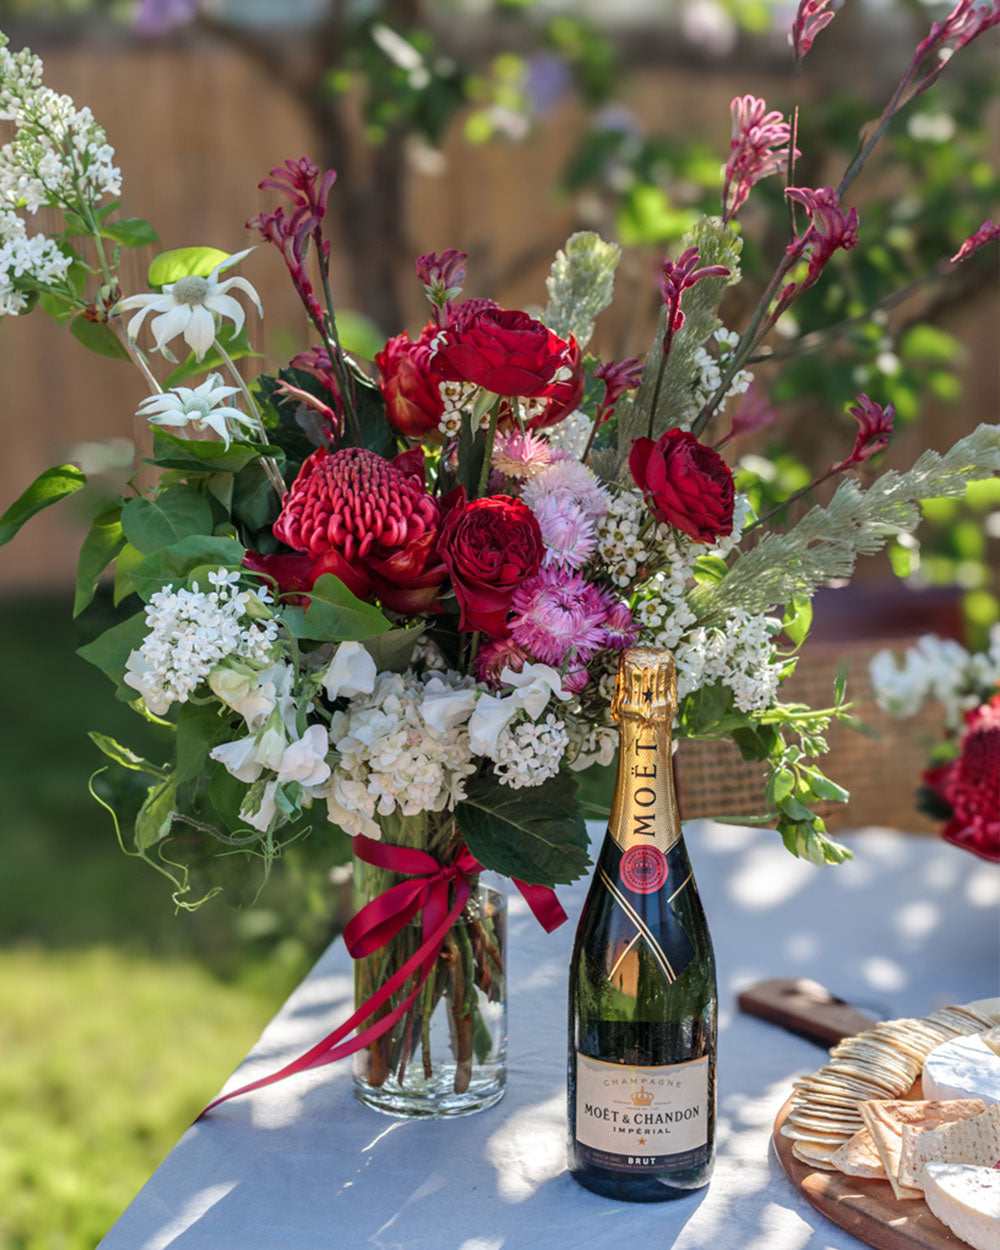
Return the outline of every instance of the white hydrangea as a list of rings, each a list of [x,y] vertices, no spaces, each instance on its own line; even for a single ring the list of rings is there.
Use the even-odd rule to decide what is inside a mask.
[[[336,757],[326,791],[329,818],[351,835],[362,833],[375,839],[381,835],[376,818],[398,811],[405,816],[451,808],[465,796],[465,780],[476,771],[466,723],[440,730],[428,724],[420,709],[428,693],[473,690],[474,680],[450,670],[419,677],[410,670],[404,674],[384,673],[377,675],[372,693],[352,698],[346,710],[333,713],[329,736]]]
[[[494,771],[501,783],[515,789],[537,786],[557,773],[569,742],[569,735],[563,722],[552,713],[548,713],[544,719],[536,722],[526,719],[515,723],[503,730],[498,739],[494,761]]]
[[[699,372],[694,384],[693,398],[695,411],[699,411],[715,392],[722,380],[723,372],[740,338],[739,333],[720,327],[713,336],[718,348],[717,355],[713,355],[704,347],[700,347],[695,354],[694,363]],[[746,393],[754,378],[750,371],[741,368],[734,376],[720,405],[720,409],[735,395]]]
[[[272,658],[278,627],[274,620],[249,619],[246,612],[252,601],[269,602],[267,591],[239,591],[240,573],[221,569],[208,573],[208,580],[215,589],[206,593],[197,588],[157,591],[145,609],[148,632],[139,650],[129,654],[124,682],[139,692],[151,713],[162,716],[174,702],[184,702],[225,658],[243,659],[256,668],[265,668]]]
[[[955,640],[926,635],[906,651],[900,665],[891,651],[880,651],[870,662],[869,672],[874,693],[880,706],[895,717],[914,715],[927,700],[934,699],[943,706],[947,728],[954,730],[960,727],[966,711],[979,705],[1000,681],[1000,624],[990,630],[989,646],[985,652],[971,654]]]

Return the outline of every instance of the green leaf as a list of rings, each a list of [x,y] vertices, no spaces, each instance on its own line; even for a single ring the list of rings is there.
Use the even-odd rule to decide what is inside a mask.
[[[175,783],[180,786],[205,772],[210,750],[216,745],[230,737],[230,728],[226,717],[219,714],[219,705],[214,702],[203,705],[188,702],[180,705],[177,710],[176,776]]]
[[[125,219],[109,224],[103,224],[101,232],[102,236],[113,240],[127,247],[136,248],[157,242],[159,238],[157,231],[144,219],[134,217]]]
[[[679,709],[679,721],[685,735],[691,737],[710,734],[730,709],[732,702],[732,691],[720,682],[716,683],[693,692],[684,698]]]
[[[133,579],[133,572],[142,565],[145,558],[143,554],[126,542],[117,557],[115,569],[113,600],[116,607],[129,595],[135,593],[136,589]]]
[[[698,558],[694,566],[694,578],[697,583],[718,583],[727,575],[729,568],[725,560],[719,556],[709,555],[703,555]]]
[[[0,517],[0,546],[6,545],[32,516],[81,489],[87,482],[86,476],[74,465],[62,465],[45,470]]]
[[[374,360],[375,355],[385,347],[386,336],[372,319],[362,313],[352,310],[338,309],[336,316],[338,333],[342,350],[355,356],[367,360]]]
[[[149,267],[147,280],[152,287],[160,287],[186,276],[195,276],[208,277],[216,267],[231,254],[212,247],[185,247],[161,253],[152,260]]]
[[[130,770],[147,773],[158,777],[165,778],[167,774],[163,768],[153,764],[136,754],[109,736],[92,731],[87,734],[91,740],[103,754],[120,766]]]
[[[305,610],[298,606],[283,606],[279,612],[281,619],[295,638],[322,641],[366,640],[389,630],[389,622],[375,606],[364,602],[353,595],[340,580],[331,574],[323,574],[309,592],[310,604]]]
[[[280,501],[274,488],[264,471],[260,461],[256,459],[237,473],[235,477],[228,479],[233,483],[231,509],[234,520],[253,531],[269,528],[277,518],[280,508]]]
[[[73,617],[78,616],[92,601],[100,576],[125,545],[125,538],[121,523],[121,504],[116,504],[98,515],[93,522],[90,530],[81,547],[78,565],[73,611]]]
[[[806,806],[793,796],[789,796],[780,802],[779,806],[784,814],[794,821],[808,823],[813,821],[814,815]]]
[[[94,641],[79,648],[77,654],[104,672],[118,687],[118,694],[129,701],[135,697],[135,691],[122,682],[129,654],[140,647],[147,632],[145,611],[140,611],[101,634]]]
[[[772,790],[775,803],[780,803],[792,794],[795,784],[795,774],[790,770],[782,768],[775,772],[772,779]]]
[[[79,305],[56,292],[48,291],[39,292],[38,307],[60,325],[64,325],[71,320],[79,311]]]
[[[813,616],[812,603],[810,597],[796,597],[791,599],[785,607],[782,622],[784,633],[796,647],[801,646],[811,627]]]
[[[386,417],[384,399],[379,388],[348,358],[344,360],[353,380],[358,420],[360,425],[363,446],[387,458],[394,456],[397,450],[397,438]]]
[[[262,451],[256,445],[234,440],[227,451],[223,442],[214,440],[208,441],[182,439],[158,428],[154,433],[153,462],[160,468],[180,470],[186,472],[225,472],[238,473],[247,465],[258,459]],[[266,448],[267,452],[280,458],[282,454],[279,448]]]
[[[839,667],[836,675],[834,688],[835,694],[835,703],[839,707],[843,702],[846,691],[847,678],[848,672],[846,663]]]
[[[466,799],[456,805],[456,817],[469,850],[487,868],[530,883],[552,886],[573,881],[584,873],[589,865],[588,838],[584,822],[576,803],[577,782],[560,773],[538,786],[517,790],[501,785],[494,776],[481,777],[470,783]]]
[[[157,786],[150,788],[135,821],[134,836],[135,845],[140,852],[147,850],[169,836],[174,813],[176,785],[172,779],[167,779]]]
[[[425,628],[422,624],[408,629],[391,629],[364,642],[365,648],[373,658],[378,672],[403,672],[410,666],[414,650]]]
[[[162,490],[152,498],[132,498],[122,510],[121,521],[125,536],[134,547],[145,554],[173,545],[185,538],[196,535],[205,535],[211,531],[213,522],[211,506],[206,496],[187,485],[175,485]]]
[[[184,361],[169,373],[164,381],[164,388],[168,389],[181,385],[191,378],[213,370],[220,370],[226,368],[226,363],[220,352],[213,345],[200,361],[192,351]],[[233,325],[226,323],[221,326],[215,337],[232,360],[261,357],[261,353],[253,351],[249,343],[248,330],[244,326],[237,334]]]
[[[97,354],[117,359],[130,360],[131,358],[127,349],[107,323],[91,320],[81,313],[70,323],[70,331],[84,346]]]
[[[810,769],[806,771],[812,793],[819,798],[840,803],[848,803],[850,796],[849,791],[839,785],[817,770]]]
[[[205,566],[216,568],[241,569],[245,548],[233,538],[217,537],[202,534],[192,535],[169,547],[164,547],[148,555],[132,573],[135,588],[146,601],[166,584],[182,584],[195,569]]]
[[[467,496],[471,499],[476,498],[485,452],[485,433],[477,427],[473,429],[469,415],[463,415],[457,448],[458,458],[458,474],[461,485],[465,488]]]

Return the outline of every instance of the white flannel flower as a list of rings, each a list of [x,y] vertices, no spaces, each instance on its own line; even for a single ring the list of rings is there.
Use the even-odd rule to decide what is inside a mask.
[[[244,324],[245,314],[240,304],[227,291],[238,288],[250,297],[262,317],[263,311],[256,289],[243,277],[232,277],[220,282],[217,277],[221,271],[236,264],[249,254],[251,247],[228,257],[217,265],[207,277],[190,275],[164,285],[161,294],[150,293],[131,296],[119,301],[114,309],[116,313],[138,310],[128,323],[127,332],[130,339],[135,340],[146,316],[152,311],[159,314],[151,323],[156,349],[171,358],[165,346],[180,333],[199,360],[203,359],[216,337],[216,316],[230,319],[234,326],[234,333],[238,333]]]
[[[151,425],[182,428],[189,425],[198,431],[211,430],[229,447],[231,438],[228,422],[232,421],[256,431],[256,422],[242,413],[239,409],[222,402],[238,392],[239,387],[223,385],[219,374],[211,373],[205,382],[194,388],[176,387],[167,392],[150,396],[140,403],[135,415],[149,421]]]

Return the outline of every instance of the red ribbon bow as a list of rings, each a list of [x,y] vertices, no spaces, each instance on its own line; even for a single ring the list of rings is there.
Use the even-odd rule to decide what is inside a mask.
[[[332,1063],[368,1046],[392,1028],[411,1006],[433,970],[447,934],[463,910],[471,892],[472,878],[484,869],[463,844],[450,864],[441,864],[429,854],[418,849],[387,844],[357,834],[353,841],[354,854],[368,863],[409,877],[370,901],[351,919],[344,931],[345,944],[353,958],[361,958],[385,946],[416,915],[422,912],[422,942],[418,949],[351,1017],[308,1051],[278,1071],[216,1098],[200,1114],[198,1119],[224,1101],[284,1079],[302,1071]],[[550,933],[567,918],[553,890],[513,880],[542,926]],[[393,1010],[373,1024],[362,1027],[369,1018],[419,971],[416,987]],[[354,1038],[348,1037],[355,1028],[360,1030]]]

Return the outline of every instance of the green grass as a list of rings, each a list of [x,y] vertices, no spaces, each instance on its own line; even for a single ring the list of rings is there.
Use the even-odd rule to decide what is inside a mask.
[[[277,869],[259,907],[246,912],[217,899],[195,914],[175,914],[167,881],[120,851],[109,817],[87,793],[87,780],[103,759],[85,735],[97,728],[143,751],[146,726],[130,709],[114,701],[110,682],[72,653],[79,642],[66,600],[32,596],[0,602],[0,652],[7,660],[0,704],[0,1117],[0,1245],[6,1250],[90,1250],[235,1066],[333,932],[334,895],[320,867],[323,848],[291,857]],[[229,864],[235,896],[250,897],[258,881],[253,864]]]

